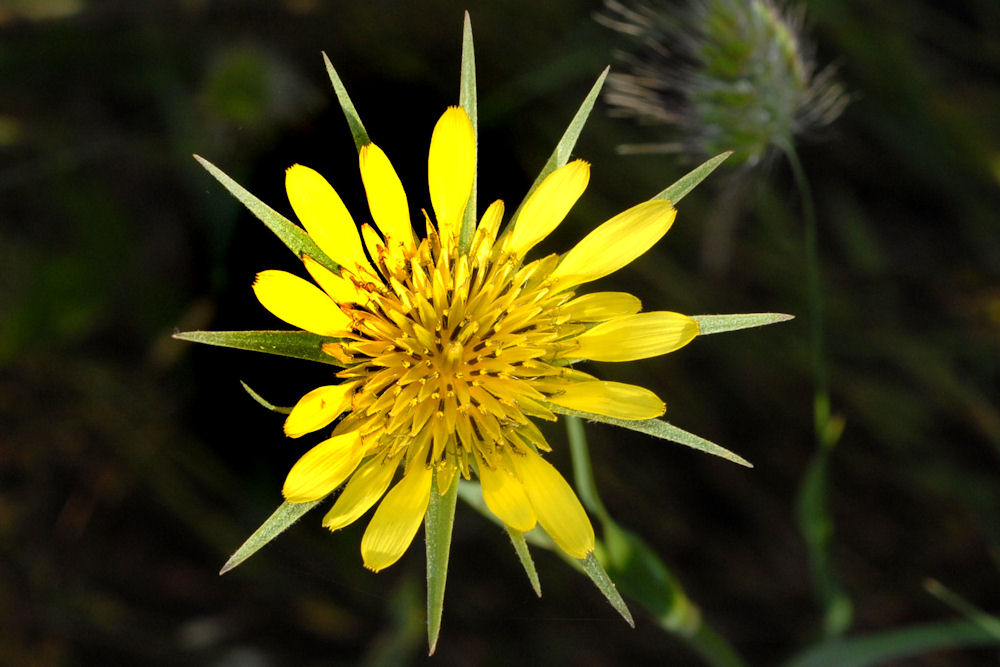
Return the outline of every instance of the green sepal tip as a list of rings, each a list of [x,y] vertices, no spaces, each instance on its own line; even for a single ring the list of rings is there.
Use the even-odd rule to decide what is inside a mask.
[[[303,331],[265,330],[251,330],[249,331],[191,331],[174,333],[172,337],[176,339],[222,347],[252,351],[313,361],[343,367],[342,363],[332,356],[322,351],[323,343],[335,342],[339,340]]]
[[[237,550],[227,561],[218,574],[222,575],[235,568],[284,531],[323,499],[302,503],[292,503],[285,501],[274,512]]]

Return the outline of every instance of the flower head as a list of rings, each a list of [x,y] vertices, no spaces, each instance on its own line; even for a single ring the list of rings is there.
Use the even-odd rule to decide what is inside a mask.
[[[766,157],[771,150],[803,133],[835,121],[848,101],[841,86],[834,81],[832,68],[815,73],[808,46],[801,36],[801,12],[784,10],[773,0],[690,0],[685,4],[668,6],[651,0],[635,0],[627,3],[605,0],[606,12],[597,19],[627,37],[631,44],[624,59],[628,72],[609,76],[607,98],[616,115],[634,118],[645,124],[663,124],[678,128],[679,142],[622,147],[629,151],[668,151],[710,156],[732,149],[731,164],[752,166]]]
[[[590,165],[579,159],[551,172],[528,197],[516,218],[500,233],[504,204],[498,200],[486,209],[467,244],[460,234],[475,175],[475,132],[464,109],[448,108],[433,129],[428,160],[428,182],[433,218],[425,211],[420,235],[411,226],[408,198],[386,154],[372,142],[361,148],[358,161],[373,223],[358,227],[332,186],[315,170],[296,164],[286,171],[287,198],[310,237],[340,268],[334,271],[305,255],[302,260],[316,285],[284,271],[263,271],[253,286],[259,301],[276,316],[299,329],[337,339],[323,345],[323,351],[343,365],[335,383],[309,391],[293,408],[285,423],[285,433],[293,439],[335,424],[329,437],[308,451],[290,470],[282,492],[290,503],[319,500],[347,482],[322,523],[334,531],[356,520],[379,503],[360,544],[365,565],[376,572],[392,564],[405,552],[421,524],[432,492],[448,490],[458,476],[479,480],[487,507],[508,527],[523,532],[540,525],[561,549],[574,558],[584,558],[594,549],[594,532],[580,502],[564,478],[541,454],[551,449],[533,420],[555,420],[554,406],[626,420],[652,419],[664,413],[664,403],[648,388],[598,379],[571,366],[578,360],[629,361],[664,354],[689,343],[700,331],[696,320],[674,312],[642,312],[638,298],[623,292],[575,293],[579,287],[622,268],[654,245],[668,231],[677,213],[669,201],[653,200],[638,204],[598,226],[566,253],[530,259],[533,248],[560,224],[588,185]]]

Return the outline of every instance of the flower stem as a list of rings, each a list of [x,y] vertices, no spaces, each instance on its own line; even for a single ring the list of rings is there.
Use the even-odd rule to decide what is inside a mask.
[[[797,501],[797,511],[800,530],[807,546],[814,585],[819,602],[823,609],[823,632],[826,637],[840,636],[849,628],[852,616],[852,603],[835,575],[830,549],[833,536],[833,521],[828,504],[828,470],[831,453],[843,429],[843,419],[831,415],[828,378],[825,350],[823,307],[816,214],[809,182],[791,140],[780,146],[787,158],[800,195],[804,222],[804,241],[806,257],[806,284],[809,307],[810,345],[814,392],[814,431],[817,450],[804,476]]]

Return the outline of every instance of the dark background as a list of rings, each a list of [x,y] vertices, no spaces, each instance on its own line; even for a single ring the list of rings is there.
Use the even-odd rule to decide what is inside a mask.
[[[359,221],[367,218],[353,145],[322,65],[324,49],[338,69],[372,138],[394,159],[414,207],[426,207],[426,151],[434,120],[457,96],[463,8],[471,11],[476,40],[480,107],[480,201],[518,202],[619,41],[591,18],[597,2],[319,2],[8,0],[0,3],[0,662],[7,664],[387,665],[426,662],[422,539],[391,569],[375,576],[362,567],[358,546],[364,521],[331,536],[314,513],[234,572],[218,577],[220,565],[278,504],[283,476],[308,444],[282,437],[281,418],[258,407],[239,387],[241,379],[280,406],[328,380],[328,369],[302,362],[184,344],[168,338],[176,330],[278,328],[249,290],[256,270],[296,267],[296,259],[190,158],[199,152],[288,216],[282,170],[297,161],[321,170],[336,186]],[[1000,357],[1000,39],[1000,6],[993,0],[875,2],[809,1],[808,30],[821,64],[835,61],[852,101],[835,126],[799,146],[818,206],[833,407],[847,422],[829,469],[835,569],[855,608],[852,636],[959,616],[922,587],[930,576],[988,612],[1000,610]],[[795,497],[814,450],[800,201],[785,162],[774,160],[734,199],[725,166],[684,201],[672,232],[644,258],[599,285],[636,292],[647,308],[697,313],[775,311],[799,314],[790,324],[699,339],[676,354],[635,365],[594,365],[603,377],[642,383],[666,399],[669,419],[754,461],[752,471],[666,442],[598,425],[588,427],[597,484],[611,513],[655,548],[711,622],[752,664],[773,664],[816,642],[821,632],[805,547],[794,520]],[[636,608],[637,629],[629,629],[588,582],[547,551],[535,554],[545,597],[536,600],[502,531],[460,504],[437,664],[698,664],[695,655]],[[590,189],[545,249],[561,252],[607,217],[653,195],[694,165],[673,156],[619,156],[618,143],[659,140],[657,131],[609,118],[599,103],[574,153],[594,163]],[[732,257],[719,271],[705,271],[701,258],[707,226],[723,207],[737,206]],[[988,649],[924,655],[906,665],[974,665],[997,659]],[[551,429],[555,464],[570,474],[563,433]]]

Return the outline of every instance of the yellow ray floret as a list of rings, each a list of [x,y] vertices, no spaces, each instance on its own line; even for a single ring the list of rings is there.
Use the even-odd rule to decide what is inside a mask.
[[[533,450],[527,449],[520,455],[510,455],[508,458],[516,475],[520,478],[526,495],[541,525],[559,547],[572,557],[582,559],[594,549],[595,537],[591,524],[578,498],[560,473]]]
[[[286,500],[298,503],[316,500],[327,495],[343,482],[357,467],[361,460],[363,452],[359,432],[352,432],[332,437],[315,446],[299,459],[288,474],[283,489],[283,494]]]
[[[669,201],[648,201],[633,207],[609,220],[590,233],[569,251],[552,274],[552,279],[558,282],[561,288],[566,288],[603,277],[625,266],[647,251],[668,231],[676,216],[676,211]]]
[[[351,320],[329,296],[312,284],[288,272],[276,270],[266,270],[257,274],[253,289],[260,303],[275,316],[294,326],[320,335],[335,336],[350,328]]]
[[[337,193],[321,174],[307,167],[297,164],[286,170],[286,189],[289,200],[297,216],[311,237],[324,253],[340,265],[355,273],[358,267],[366,267],[370,273],[371,268],[362,248],[356,225]]]
[[[700,332],[697,321],[679,313],[660,311],[632,315],[611,320],[593,327],[576,338],[577,347],[567,352],[565,356],[601,361],[631,361],[669,353],[689,343]]]
[[[350,408],[353,391],[359,383],[355,382],[320,387],[309,392],[298,401],[287,418],[284,425],[284,431],[287,436],[294,438],[313,432],[330,424],[345,411]]]
[[[434,128],[428,158],[428,176],[430,196],[439,232],[444,239],[457,238],[466,206],[470,196],[476,169],[475,135],[470,119],[461,107],[450,107],[442,116]]]
[[[407,199],[399,177],[384,152],[376,145],[371,143],[362,147],[359,154],[360,170],[372,217],[376,225],[385,237],[407,248],[412,248],[414,244]]]
[[[337,530],[355,521],[371,508],[382,496],[390,484],[397,466],[397,461],[386,461],[379,457],[373,457],[353,474],[334,504],[325,516],[322,523],[331,530]]]
[[[651,391],[642,387],[622,383],[596,380],[568,384],[562,392],[549,398],[550,402],[570,409],[629,420],[651,419],[663,415],[666,405]]]
[[[520,532],[526,532],[534,528],[537,521],[535,513],[522,484],[513,474],[504,467],[492,467],[480,459],[478,469],[484,499],[490,510],[508,526]]]
[[[522,257],[539,242],[545,238],[560,224],[586,188],[589,181],[590,164],[582,160],[575,160],[549,174],[527,200],[516,220],[512,232],[505,241],[504,250],[517,256]]]
[[[409,546],[423,519],[429,501],[432,470],[422,465],[415,465],[392,490],[388,492],[380,504],[363,536],[361,547],[362,555],[365,567],[377,572],[397,561]]]

